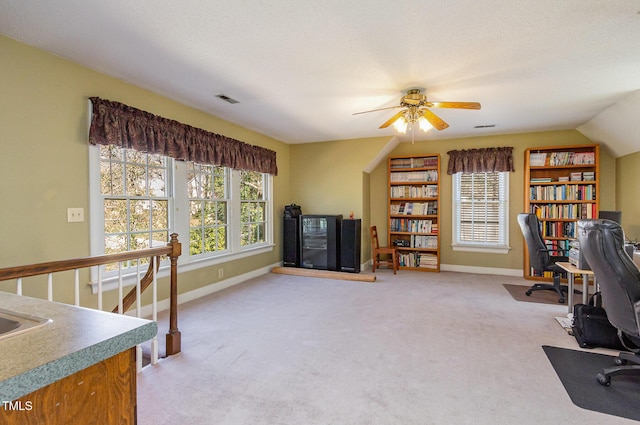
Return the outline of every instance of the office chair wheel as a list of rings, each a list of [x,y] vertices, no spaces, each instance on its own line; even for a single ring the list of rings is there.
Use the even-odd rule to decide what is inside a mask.
[[[619,358],[616,358],[614,361],[615,364],[619,366],[625,365],[627,364],[627,360]]]
[[[532,291],[530,290],[528,290],[524,293],[528,296],[530,296],[532,293]]]
[[[598,383],[604,386],[609,386],[610,384],[611,378],[608,376],[601,373],[599,373],[596,378],[597,378]]]
[[[565,298],[563,297],[561,298],[559,298],[558,303],[563,304],[565,303]]]

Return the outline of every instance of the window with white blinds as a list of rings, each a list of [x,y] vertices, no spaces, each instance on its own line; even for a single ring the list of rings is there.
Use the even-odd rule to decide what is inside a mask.
[[[508,172],[488,172],[486,173],[457,173],[453,175],[453,246],[454,250],[490,251],[508,252]]]

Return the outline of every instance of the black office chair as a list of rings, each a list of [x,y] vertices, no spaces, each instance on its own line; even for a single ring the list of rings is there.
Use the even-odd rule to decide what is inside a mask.
[[[534,284],[526,291],[526,295],[530,296],[533,291],[544,290],[551,290],[557,292],[560,297],[558,303],[564,303],[568,287],[560,284],[560,279],[566,273],[562,268],[555,264],[557,262],[567,262],[569,257],[563,256],[554,256],[549,253],[553,251],[558,251],[547,246],[542,238],[539,220],[535,214],[527,213],[520,213],[517,218],[519,224],[526,242],[527,248],[529,253],[530,265],[536,272],[544,272],[549,271],[553,273],[553,284],[541,283]]]
[[[640,375],[640,332],[639,328],[640,320],[640,272],[625,249],[624,238],[624,232],[618,223],[608,220],[578,220],[578,239],[580,243],[580,248],[593,272],[602,294],[603,305],[606,310],[608,319],[618,330],[618,337],[629,352],[621,352],[614,362],[617,366],[604,369],[597,377],[598,382],[604,385],[610,385],[611,377],[617,375]],[[635,364],[627,365],[628,361]]]

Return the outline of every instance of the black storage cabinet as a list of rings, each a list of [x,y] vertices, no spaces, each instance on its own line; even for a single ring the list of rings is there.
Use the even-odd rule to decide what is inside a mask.
[[[340,271],[340,240],[342,215],[302,215],[299,217],[300,235],[300,267],[306,268],[337,271]]]
[[[341,245],[340,254],[341,258],[340,263],[340,271],[345,272],[360,273],[361,241],[361,219],[344,219],[341,224]]]
[[[284,233],[283,252],[283,265],[286,267],[300,267],[300,249],[299,226],[299,217],[285,217],[283,224]]]

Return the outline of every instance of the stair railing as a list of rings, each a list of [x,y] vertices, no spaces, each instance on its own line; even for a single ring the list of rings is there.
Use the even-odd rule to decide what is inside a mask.
[[[140,318],[142,309],[140,303],[141,294],[151,285],[153,293],[152,299],[152,320],[157,321],[157,272],[159,268],[161,257],[166,256],[170,259],[170,288],[169,329],[165,339],[167,356],[176,354],[181,351],[181,333],[178,328],[177,289],[177,264],[178,258],[181,254],[181,244],[178,240],[178,234],[171,234],[169,242],[166,246],[118,253],[40,263],[14,267],[0,268],[0,281],[16,279],[16,294],[22,295],[23,283],[23,278],[42,275],[47,275],[47,299],[53,302],[53,273],[68,271],[74,271],[74,302],[75,306],[80,306],[80,285],[79,270],[98,266],[97,298],[98,310],[103,310],[103,297],[102,272],[99,266],[118,263],[118,304],[111,312],[125,314],[135,303],[136,307],[136,315]],[[149,266],[144,276],[140,278],[139,260],[136,284],[123,298],[123,285],[122,264],[129,261],[143,259],[149,258]],[[152,345],[151,363],[156,364],[158,359],[157,337],[153,338]],[[138,346],[138,370],[141,370],[141,348]]]

